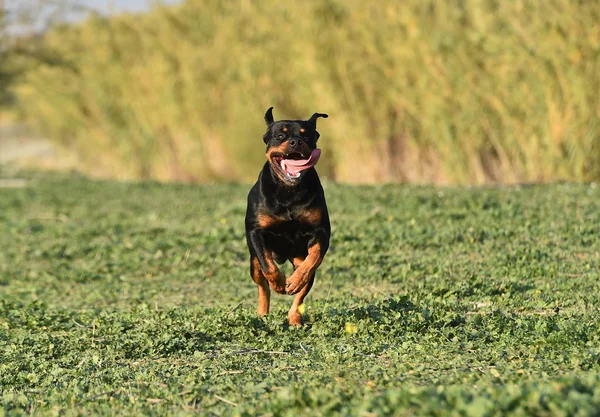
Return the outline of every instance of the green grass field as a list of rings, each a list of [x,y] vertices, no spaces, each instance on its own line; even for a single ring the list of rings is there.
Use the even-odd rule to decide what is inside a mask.
[[[273,314],[264,320],[256,316],[256,287],[249,276],[243,226],[247,185],[196,186],[91,181],[77,176],[47,176],[20,173],[28,182],[24,188],[0,188],[0,414],[73,415],[261,415],[280,416],[481,415],[597,416],[600,405],[600,186],[569,184],[497,188],[443,188],[404,186],[351,187],[325,183],[333,227],[332,245],[306,303],[307,324],[302,328],[288,328],[285,317],[292,297],[273,295]]]

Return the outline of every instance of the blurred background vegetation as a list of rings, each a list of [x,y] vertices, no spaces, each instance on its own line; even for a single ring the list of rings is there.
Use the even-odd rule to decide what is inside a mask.
[[[8,42],[0,36],[0,101],[55,143],[77,155],[79,170],[107,177],[190,181],[253,180],[264,160],[264,111],[273,104],[276,118],[306,118],[316,111],[331,115],[319,124],[323,157],[317,168],[321,174],[335,180],[354,183],[401,182],[468,184],[600,179],[600,2],[585,0],[405,0],[316,0],[294,1],[262,0],[187,0],[176,6],[155,5],[147,13],[104,16],[96,14],[81,22],[55,25],[39,36]]]

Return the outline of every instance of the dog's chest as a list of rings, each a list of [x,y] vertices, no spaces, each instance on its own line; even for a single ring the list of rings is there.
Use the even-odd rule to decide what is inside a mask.
[[[314,226],[294,220],[290,220],[279,223],[269,228],[264,231],[265,247],[277,254],[280,258],[285,259],[297,256],[305,256],[309,242],[314,235]]]
[[[313,228],[320,223],[321,219],[322,211],[316,208],[299,208],[289,209],[284,207],[273,212],[259,211],[258,216],[259,225],[264,229],[282,228],[287,229],[296,227],[295,228],[303,229],[307,227],[309,228]]]

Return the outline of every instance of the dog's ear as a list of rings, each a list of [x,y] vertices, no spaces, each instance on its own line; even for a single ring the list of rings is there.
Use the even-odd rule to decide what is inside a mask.
[[[272,113],[273,107],[270,107],[266,112],[264,116],[264,120],[265,120],[267,126],[267,130],[263,137],[263,142],[268,143],[270,136],[270,128],[271,126],[274,122],[273,114]]]
[[[311,124],[312,124],[314,130],[315,136],[315,142],[319,139],[320,135],[316,130],[316,123],[317,119],[321,117],[324,118],[328,118],[328,114],[318,113],[314,113],[307,122]]]
[[[264,118],[265,122],[268,127],[271,126],[274,122],[273,114],[272,113],[273,107],[270,107],[266,112]]]
[[[319,113],[315,113],[307,120],[310,122],[312,122],[316,124],[316,120],[321,117],[324,118],[328,118],[328,114]]]

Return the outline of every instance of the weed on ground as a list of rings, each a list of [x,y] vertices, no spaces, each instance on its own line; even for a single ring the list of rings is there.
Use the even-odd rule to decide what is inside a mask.
[[[76,176],[44,176],[30,172],[25,186],[0,190],[0,414],[102,415],[348,415],[367,416],[400,415],[557,415],[572,416],[597,415],[600,404],[600,242],[600,188],[593,184],[569,184],[492,188],[446,188],[388,185],[354,187],[325,183],[333,229],[332,244],[305,305],[305,327],[289,328],[286,323],[291,297],[273,295],[273,313],[263,320],[256,315],[256,287],[249,275],[243,221],[248,185],[175,185],[94,181]]]

